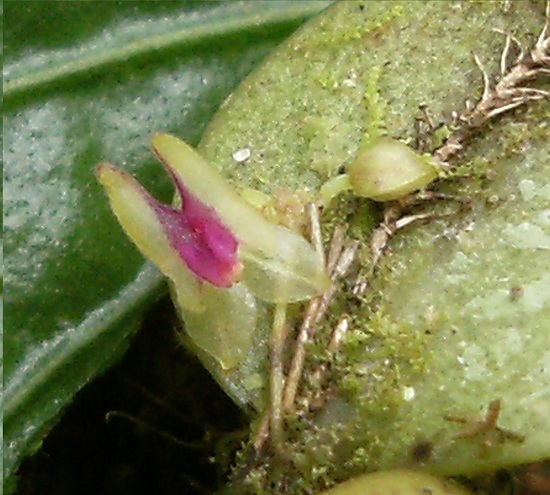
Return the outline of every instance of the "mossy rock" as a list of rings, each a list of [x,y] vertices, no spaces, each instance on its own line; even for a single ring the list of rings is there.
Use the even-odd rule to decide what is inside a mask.
[[[235,491],[287,493],[312,492],[359,473],[399,467],[417,467],[443,474],[474,474],[550,457],[550,231],[549,104],[543,99],[496,118],[480,132],[453,164],[470,176],[439,182],[437,191],[471,198],[472,209],[406,228],[393,238],[365,294],[359,301],[343,289],[327,324],[322,328],[307,369],[325,357],[320,349],[341,312],[353,316],[349,335],[331,364],[330,397],[321,408],[300,418],[288,418],[286,456],[275,454],[252,463],[243,452],[235,476]],[[348,165],[367,138],[381,133],[414,146],[418,136],[415,124],[420,105],[427,105],[435,122],[449,125],[452,111],[463,111],[465,99],[476,101],[482,95],[482,80],[471,54],[477,52],[496,75],[505,38],[492,28],[514,33],[528,47],[544,25],[544,2],[339,2],[294,35],[234,92],[211,123],[199,148],[235,184],[275,194],[278,188],[317,194],[321,185]],[[253,351],[242,365],[227,373],[205,354],[203,360],[229,394],[255,414],[266,408],[268,370],[267,343],[272,308],[264,305]],[[368,243],[380,211],[369,201],[344,195],[332,203],[322,217],[328,230],[335,220],[348,222],[350,235],[362,242],[359,274],[369,272]],[[490,404],[501,409],[497,427],[484,432],[471,426],[485,415]],[[233,159],[234,152],[249,149],[251,158],[244,162]],[[449,211],[449,204],[436,203],[433,212]]]

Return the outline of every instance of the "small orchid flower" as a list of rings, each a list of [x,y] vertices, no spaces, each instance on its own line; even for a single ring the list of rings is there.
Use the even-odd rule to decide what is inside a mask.
[[[170,135],[160,134],[153,137],[152,148],[174,181],[178,197],[174,206],[162,204],[155,199],[129,174],[106,163],[97,167],[97,178],[107,191],[112,209],[126,232],[136,245],[172,282],[180,308],[188,320],[196,322],[202,318],[200,326],[206,326],[207,310],[217,311],[216,307],[223,303],[226,314],[248,314],[247,325],[254,325],[252,295],[267,302],[284,303],[306,300],[326,290],[330,282],[319,257],[311,245],[297,233],[266,220],[259,211],[242,199],[221,176],[194,150],[184,142]],[[218,326],[227,332],[228,325],[242,328],[242,320],[237,324],[237,318],[216,323],[220,316],[211,314],[212,326]]]

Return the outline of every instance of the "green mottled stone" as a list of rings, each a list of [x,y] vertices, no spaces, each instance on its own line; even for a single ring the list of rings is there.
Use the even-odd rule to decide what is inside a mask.
[[[395,236],[360,307],[350,305],[344,294],[331,317],[333,321],[341,311],[353,312],[351,330],[332,366],[331,384],[338,392],[316,413],[289,423],[287,453],[292,461],[273,459],[243,479],[279,482],[290,492],[324,486],[361,472],[400,467],[421,467],[443,474],[472,474],[550,457],[550,231],[549,104],[543,100],[500,117],[476,136],[464,155],[454,163],[460,170],[472,172],[470,177],[440,183],[439,190],[472,198],[472,210],[409,228]],[[505,39],[491,28],[513,32],[528,46],[543,27],[544,2],[512,3],[508,11],[503,2],[341,2],[300,30],[243,83],[225,103],[209,127],[200,146],[202,154],[223,169],[231,181],[271,193],[279,187],[317,191],[327,179],[336,175],[352,161],[365,138],[383,134],[413,145],[416,137],[415,122],[420,105],[427,104],[435,121],[449,124],[452,110],[463,110],[465,99],[479,99],[483,81],[470,53],[475,51],[495,75]],[[262,409],[266,397],[268,307],[264,307],[254,352],[240,368],[224,375],[210,362],[214,374],[236,401]],[[354,236],[363,242],[363,270],[368,271],[368,239],[377,214],[370,201],[343,197],[326,218],[344,215]],[[514,433],[509,435],[495,431],[465,439],[459,437],[469,426],[446,420],[445,415],[481,419],[491,401],[501,399],[500,426]],[[251,156],[245,163],[232,159],[234,151],[249,148]],[[434,211],[449,210],[455,204],[434,204]],[[323,327],[320,338],[328,338]]]

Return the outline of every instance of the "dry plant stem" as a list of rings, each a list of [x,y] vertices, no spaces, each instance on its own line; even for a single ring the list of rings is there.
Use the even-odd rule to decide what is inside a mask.
[[[321,296],[312,300],[308,306],[296,341],[284,392],[283,399],[283,409],[288,412],[294,408],[296,395],[303,371],[306,354],[306,344],[312,340],[315,335],[319,323],[324,316],[333,299],[338,287],[337,280],[346,275],[355,258],[359,246],[359,242],[353,241],[343,250],[334,267],[334,270],[330,274],[333,282],[328,290]]]
[[[325,256],[323,246],[321,228],[319,206],[314,203],[307,203],[306,209],[308,213],[310,225],[311,232],[310,236],[315,249],[318,255],[323,266],[325,265]]]
[[[469,425],[460,433],[456,435],[456,439],[467,439],[483,435],[492,431],[495,431],[499,433],[504,437],[512,440],[523,441],[524,437],[521,435],[498,426],[498,421],[501,410],[501,399],[495,399],[489,403],[486,415],[481,420],[470,420],[472,419],[451,415],[445,415],[444,419],[452,422]]]
[[[285,322],[286,310],[284,319],[280,312],[280,308],[276,306],[270,345],[270,359],[271,363],[270,380],[270,404],[261,421],[255,434],[253,444],[255,451],[258,456],[270,435],[271,429],[274,445],[280,446],[283,439],[283,422],[282,413],[285,408],[282,404],[282,399],[285,381],[282,359],[284,345],[287,335]],[[325,259],[320,222],[319,205],[310,202],[307,207],[310,224],[311,239],[323,263]],[[335,263],[342,250],[345,228],[339,225],[335,230],[328,256],[330,263]],[[320,298],[314,298],[309,303],[305,312],[301,328],[310,325]],[[300,332],[298,338],[303,337],[308,333]]]
[[[282,444],[283,440],[282,396],[284,383],[283,364],[282,359],[285,340],[286,310],[288,305],[284,304],[276,304],[274,312],[274,316],[270,342],[270,426],[273,443],[278,449]]]
[[[343,339],[349,328],[349,324],[350,320],[349,316],[346,315],[341,317],[338,323],[334,329],[331,339],[328,346],[328,351],[331,355],[335,353],[338,349]]]
[[[269,438],[270,426],[270,422],[271,412],[269,408],[263,415],[258,428],[254,435],[253,446],[255,452],[258,457],[260,455],[265,444]]]
[[[310,330],[318,310],[321,298],[318,297],[311,300],[306,307],[300,328],[295,342],[293,355],[290,367],[290,371],[287,377],[283,398],[283,410],[290,410],[293,406],[305,357],[305,348],[310,334]],[[328,252],[326,269],[331,276],[341,255],[344,246],[345,230],[345,225],[337,225],[334,230]],[[333,288],[331,284],[329,291]]]
[[[283,396],[283,402],[282,406],[285,411],[292,409],[294,402],[305,357],[306,343],[308,342],[311,328],[320,302],[320,298],[316,298],[311,300],[306,309],[294,346],[294,351],[289,371],[287,378]]]
[[[452,134],[444,145],[434,151],[433,155],[439,163],[445,163],[463,150],[465,144],[475,131],[489,120],[494,117],[529,102],[550,97],[550,93],[540,89],[525,87],[525,84],[543,74],[550,74],[550,44],[548,12],[548,4],[545,25],[533,49],[528,54],[523,51],[518,40],[507,34],[506,42],[500,60],[501,78],[494,88],[491,88],[490,78],[483,64],[478,56],[474,54],[474,59],[482,74],[484,82],[483,96],[476,106],[465,114],[459,117],[460,125],[459,129]],[[508,63],[511,41],[520,47],[520,54],[510,69],[506,70]]]
[[[311,381],[316,384],[316,390],[310,393],[308,397],[304,398],[303,405],[304,412],[308,411],[312,409],[312,404],[315,403],[315,407],[320,407],[323,402],[322,394],[322,390],[325,383],[328,370],[328,362],[324,362],[313,372]],[[340,317],[340,318],[332,333],[331,339],[327,347],[329,357],[332,357],[336,352],[349,328],[350,318],[346,315],[345,315]]]
[[[346,230],[346,226],[343,224],[337,224],[334,230],[327,257],[326,269],[329,274],[332,273],[344,247],[345,234]]]

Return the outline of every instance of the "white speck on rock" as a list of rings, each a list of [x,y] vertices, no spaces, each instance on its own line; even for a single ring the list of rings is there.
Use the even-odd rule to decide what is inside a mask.
[[[412,387],[407,386],[403,388],[403,399],[408,402],[415,398],[415,389]]]
[[[236,151],[232,154],[233,159],[238,163],[242,163],[249,159],[251,155],[251,150],[248,148],[244,148]]]
[[[342,85],[349,88],[353,88],[357,87],[357,86],[356,82],[352,79],[348,78],[343,80]]]

